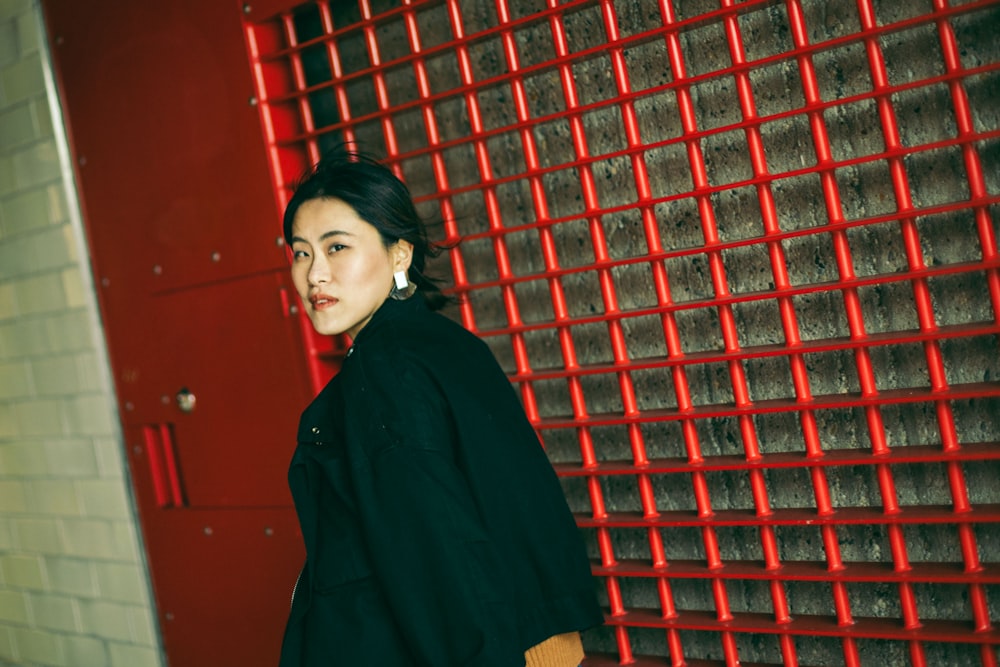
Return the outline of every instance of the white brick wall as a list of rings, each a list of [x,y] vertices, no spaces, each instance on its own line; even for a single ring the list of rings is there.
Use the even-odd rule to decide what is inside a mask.
[[[159,667],[162,663],[148,583],[124,469],[121,441],[88,267],[81,262],[79,218],[63,177],[63,131],[53,129],[45,78],[46,53],[40,47],[41,9],[32,0],[0,0],[0,665],[46,665],[72,667]]]

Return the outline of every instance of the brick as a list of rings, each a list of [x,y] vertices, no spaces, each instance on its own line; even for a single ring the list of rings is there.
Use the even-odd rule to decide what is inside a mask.
[[[0,517],[0,551],[4,551],[13,549],[15,544],[13,525],[14,520],[6,518]]]
[[[62,651],[63,647],[58,635],[50,632],[40,630],[15,628],[13,632],[14,640],[20,658],[27,661],[55,667],[61,667],[67,665]]]
[[[42,554],[60,554],[62,546],[57,522],[51,519],[17,518],[10,521],[13,535],[19,550]]]
[[[139,604],[144,604],[148,603],[147,587],[144,573],[141,567],[134,564],[112,563],[95,563],[95,570],[102,599]]]
[[[4,155],[0,155],[0,196],[12,192],[16,187],[16,176],[14,172],[12,161],[9,156]],[[2,225],[0,225],[0,230],[2,230]],[[0,233],[0,238],[2,238],[2,233]]]
[[[8,19],[14,19],[23,14],[28,13],[31,9],[31,0],[0,0],[0,21]]]
[[[61,223],[61,228],[63,235],[63,242],[67,252],[67,256],[70,262],[76,264],[80,263],[79,253],[80,249],[73,226],[65,223],[64,219],[55,218],[59,212],[54,209],[52,214],[56,221]],[[50,198],[50,203],[54,201],[57,205],[59,202],[58,198]]]
[[[121,480],[85,480],[76,483],[78,497],[81,503],[83,515],[93,518],[109,518],[128,519],[130,515],[130,504],[124,485]]]
[[[0,446],[0,459],[3,463],[3,469],[5,474],[12,477],[27,477],[31,476],[38,477],[47,474],[47,464],[41,442],[37,441],[22,442]]]
[[[0,659],[5,659],[13,661],[15,658],[15,652],[12,632],[12,628],[0,626]]]
[[[17,433],[16,415],[12,405],[0,403],[0,439],[13,438]]]
[[[49,106],[47,98],[39,98],[32,101],[31,105],[32,113],[35,123],[35,129],[36,133],[39,138],[51,138],[54,134],[54,126],[52,121],[51,110]]]
[[[91,634],[104,639],[123,641],[132,641],[132,634],[129,619],[128,607],[123,604],[101,600],[79,600],[79,606],[82,629],[85,634]]]
[[[8,107],[0,112],[0,151],[6,151],[15,146],[26,143],[38,138],[31,106],[25,103],[14,106]]]
[[[105,375],[107,368],[99,362],[97,352],[84,352],[76,355],[77,375],[79,379],[81,391],[104,391],[106,387],[106,377]]]
[[[38,23],[35,12],[29,12],[16,17],[15,21],[16,27],[16,34],[19,41],[20,52],[22,55],[37,52],[39,47],[39,36]]]
[[[78,633],[81,628],[74,598],[62,596],[40,593],[29,595],[29,601],[34,621],[34,626],[43,629],[72,633]]]
[[[75,596],[92,597],[97,595],[97,585],[91,562],[61,555],[57,555],[44,558],[51,592]]]
[[[49,344],[52,352],[80,351],[93,349],[92,325],[87,313],[82,310],[70,312],[61,316],[48,318],[45,321]]]
[[[16,35],[16,22],[13,20],[5,20],[0,15],[0,68],[8,65],[12,63],[17,59],[18,53]]]
[[[6,363],[0,363],[0,400],[5,399],[14,399],[25,398],[30,395],[30,388],[28,368],[23,362],[17,361]]]
[[[33,480],[26,483],[32,511],[36,514],[58,516],[80,516],[80,508],[74,488],[63,481],[47,480]]]
[[[46,436],[59,435],[63,434],[64,412],[64,406],[60,400],[38,399],[16,403],[14,407],[17,422],[18,432],[21,436]]]
[[[52,349],[46,320],[35,318],[30,319],[22,318],[10,323],[0,325],[0,349],[6,359],[48,354]]]
[[[66,555],[88,558],[96,558],[111,559],[119,557],[113,540],[111,525],[106,521],[86,520],[80,519],[72,520],[68,519],[62,523],[62,533]]]
[[[0,201],[3,219],[3,231],[6,236],[18,235],[31,230],[50,226],[50,196],[46,188],[23,189],[14,195]]]
[[[43,72],[39,55],[35,53],[22,58],[16,62],[5,67],[0,72],[0,84],[3,88],[8,103],[13,103],[36,96],[44,94],[45,90]]]
[[[44,274],[37,276],[23,279],[14,283],[15,295],[21,313],[28,315],[45,313],[66,310],[66,297],[63,291],[61,279],[58,274]]]
[[[115,553],[120,560],[138,561],[140,559],[139,548],[139,538],[136,531],[136,524],[131,521],[120,521],[113,524],[112,529]]]
[[[50,185],[46,188],[49,204],[48,215],[49,213],[49,221],[54,224],[63,224],[64,240],[67,246],[74,249],[72,256],[73,261],[78,261],[75,251],[77,243],[77,240],[72,226],[68,225],[69,219],[68,207],[66,201],[66,193],[62,182]]]
[[[96,455],[93,443],[88,440],[82,439],[78,440],[51,440],[46,442],[43,447],[48,469],[50,475],[64,477],[96,477],[99,473]]]
[[[105,642],[92,637],[74,636],[64,636],[62,639],[64,655],[66,656],[67,664],[73,667],[107,667],[110,659]]]
[[[13,319],[18,314],[14,297],[14,293],[13,286],[9,284],[0,284],[0,321]]]
[[[24,189],[58,180],[61,176],[61,167],[58,154],[53,140],[45,140],[12,154],[12,161],[18,184]]]
[[[31,245],[31,251],[37,258],[34,268],[36,273],[51,272],[62,288],[61,271],[73,265],[70,248],[65,245],[65,236],[62,229],[62,225],[53,225],[27,237],[25,241]],[[65,294],[63,299],[67,306],[72,307],[72,305],[65,301]]]
[[[41,557],[36,555],[22,555],[8,554],[0,557],[0,569],[2,569],[6,585],[12,588],[20,588],[41,590],[45,588]]]
[[[72,267],[62,271],[60,278],[67,305],[69,308],[83,307],[89,305],[88,291],[85,287],[80,271],[79,267]]]
[[[88,395],[69,398],[66,412],[67,424],[70,432],[81,435],[106,436],[111,435],[119,430],[118,423],[110,401],[105,395]]]
[[[0,621],[5,621],[17,624],[28,624],[28,619],[27,594],[21,591],[5,590],[0,590]]]
[[[25,484],[20,481],[12,480],[0,480],[0,507],[4,507],[4,514],[23,513],[27,508]]]
[[[93,442],[98,462],[100,473],[100,477],[105,478],[117,479],[122,477],[124,472],[124,463],[122,447],[121,443],[117,439],[111,438],[95,438]]]
[[[157,629],[152,612],[149,606],[134,606],[129,609],[129,615],[135,643],[148,646],[156,646],[158,638]]]
[[[51,397],[76,393],[81,390],[77,374],[76,354],[64,354],[34,360],[30,365],[30,372],[34,388],[39,397]]]
[[[131,645],[111,643],[109,649],[111,656],[111,667],[160,667],[161,663],[159,657],[159,653],[154,648]]]
[[[37,258],[35,254],[35,247],[22,236],[18,237],[12,237],[0,246],[0,280],[6,281],[27,276],[33,273]]]

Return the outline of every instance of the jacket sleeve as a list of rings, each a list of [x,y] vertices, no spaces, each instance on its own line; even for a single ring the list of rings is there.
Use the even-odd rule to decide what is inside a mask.
[[[421,362],[397,350],[385,357],[364,360],[360,386],[349,391],[346,431],[351,458],[352,475],[364,535],[374,573],[415,663],[423,667],[523,667],[523,647],[519,646],[514,609],[508,601],[500,564],[456,452],[455,432],[449,406],[429,370],[421,366]]]

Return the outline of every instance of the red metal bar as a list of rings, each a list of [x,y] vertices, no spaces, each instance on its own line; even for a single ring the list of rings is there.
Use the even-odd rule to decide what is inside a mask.
[[[340,54],[336,40],[326,39],[323,43],[325,44],[332,75],[331,79],[339,117],[338,125],[342,125],[342,134],[344,142],[348,144],[356,144],[356,134],[351,123],[352,116]],[[317,4],[321,19],[323,30],[326,35],[334,34],[335,29],[328,0],[320,0]]]
[[[680,615],[677,619],[663,619],[657,613],[647,610],[635,609],[620,617],[606,619],[607,625],[659,628],[697,629],[721,632],[723,628],[736,632],[773,634],[782,633],[801,636],[839,637],[846,639],[891,639],[901,641],[909,641],[918,636],[929,642],[941,642],[982,644],[995,646],[1000,644],[1000,635],[995,631],[986,634],[970,633],[967,626],[961,622],[930,620],[918,631],[906,629],[891,620],[879,618],[859,618],[848,627],[829,617],[800,615],[787,624],[777,627],[766,614],[737,613],[733,615],[733,619],[725,622],[719,620],[710,612],[690,611]]]
[[[963,69],[953,28],[943,15],[949,8],[949,0],[934,0],[934,8],[939,17],[936,22],[946,71],[949,75],[962,74]],[[967,95],[961,77],[948,81],[959,137],[968,138],[976,136]],[[962,144],[962,152],[968,180],[970,199],[974,200],[987,192],[980,158],[975,144],[971,141]],[[974,211],[983,259],[997,257],[997,245],[990,208],[976,205]],[[982,569],[975,537],[970,524],[960,524],[958,528],[960,546],[966,570],[975,573]],[[977,632],[986,631],[992,628],[985,592],[981,585],[971,585],[969,589],[970,604]],[[959,465],[954,463],[948,468],[956,512],[967,512],[969,507],[964,479]],[[994,318],[1000,321],[1000,272],[994,269],[985,272]],[[984,646],[982,652],[982,665],[997,665],[997,652]],[[954,441],[945,441],[945,448],[953,448],[958,446]]]
[[[285,39],[291,48],[290,57],[295,87],[298,94],[295,98],[302,126],[304,133],[313,133],[315,129],[311,107],[308,98],[300,93],[307,88],[307,83],[300,53],[294,48],[297,44],[297,36],[294,24],[294,17],[290,14],[283,14],[282,19]],[[311,138],[306,141],[308,158],[311,164],[318,162],[319,158],[318,142]]]
[[[751,510],[729,509],[717,509],[711,517],[703,517],[691,512],[679,510],[663,510],[657,518],[644,518],[641,513],[617,512],[609,513],[599,519],[584,515],[578,515],[579,526],[590,528],[599,528],[608,526],[646,528],[653,526],[662,527],[695,527],[703,529],[718,526],[842,525],[900,525],[933,524],[956,525],[956,518],[947,506],[924,505],[905,508],[894,514],[887,514],[873,507],[845,507],[838,509],[835,517],[817,517],[811,509],[801,508],[777,508],[770,517],[758,517]],[[985,504],[978,506],[967,515],[962,517],[962,522],[992,524],[1000,522],[1000,504]],[[713,542],[715,558],[707,558],[710,569],[722,566],[722,560],[718,558],[717,542]]]
[[[149,464],[150,473],[156,505],[161,508],[170,507],[172,500],[172,495],[165,468],[163,446],[160,430],[157,426],[143,426],[143,434],[146,454]]]
[[[435,184],[440,192],[447,193],[451,191],[442,150],[437,149],[442,143],[439,133],[433,103],[429,100],[433,96],[424,58],[418,57],[423,53],[416,16],[412,8],[416,0],[404,0],[404,4],[407,8],[404,15],[410,48],[414,55],[413,66],[419,97],[424,101],[421,107],[423,119],[431,154]],[[450,244],[456,243],[460,237],[456,221],[452,198],[446,194],[439,199],[445,232],[445,241]],[[468,289],[469,283],[464,260],[460,249],[456,247],[449,252],[449,257],[455,291],[463,292]],[[462,320],[468,328],[474,329],[474,316],[471,305],[467,300],[459,303]],[[530,391],[522,391],[529,416],[537,419],[537,407]],[[522,382],[522,387],[530,388],[530,384]]]
[[[185,507],[187,503],[183,488],[177,454],[173,428],[170,423],[160,423],[159,428],[159,433],[166,474],[170,491],[170,495],[173,507]]]

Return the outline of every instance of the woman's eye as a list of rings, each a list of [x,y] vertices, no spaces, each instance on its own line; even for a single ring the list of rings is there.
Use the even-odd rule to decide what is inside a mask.
[[[346,248],[346,246],[341,244],[333,244],[332,246],[331,244],[329,251],[331,254],[337,252],[338,252]]]
[[[301,250],[293,250],[292,255],[293,259],[300,259],[304,258],[308,256],[308,252]]]

